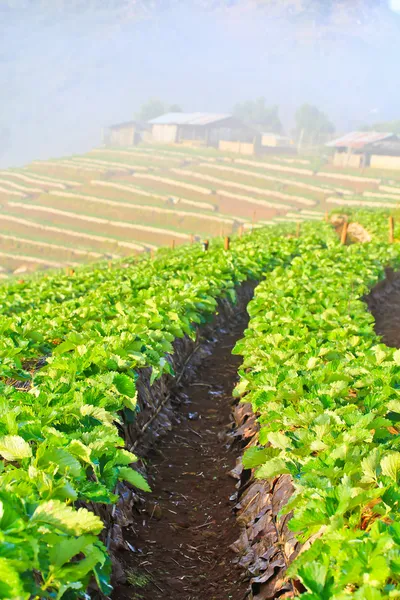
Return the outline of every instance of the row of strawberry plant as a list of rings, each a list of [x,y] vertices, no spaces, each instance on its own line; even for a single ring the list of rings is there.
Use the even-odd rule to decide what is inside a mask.
[[[348,218],[349,222],[356,222],[363,226],[371,235],[374,241],[377,241],[386,243],[389,238],[389,231],[388,220],[390,215],[394,215],[396,213],[394,205],[393,209],[354,209],[343,206],[343,210],[338,210],[332,211],[331,215],[338,214],[345,214]]]
[[[43,342],[60,335],[61,344],[56,345],[45,366],[32,375],[29,392],[2,383],[0,391],[0,454],[2,458],[0,474],[0,597],[25,600],[29,598],[71,598],[82,597],[90,579],[94,576],[102,592],[109,593],[110,565],[106,550],[97,537],[103,527],[101,520],[85,508],[76,508],[83,503],[111,504],[117,500],[114,491],[118,481],[124,481],[146,491],[148,487],[140,473],[130,468],[137,458],[125,449],[117,428],[121,421],[134,419],[137,410],[135,381],[139,367],[152,366],[152,381],[164,373],[173,374],[166,355],[173,352],[173,340],[186,335],[194,337],[196,325],[206,322],[216,311],[218,297],[235,298],[235,286],[248,278],[258,278],[266,271],[287,263],[298,252],[299,240],[282,236],[280,231],[265,230],[236,240],[228,253],[223,250],[220,241],[213,242],[207,254],[198,248],[164,252],[159,262],[146,266],[151,272],[144,286],[142,278],[146,263],[133,264],[98,286],[94,292],[63,302],[46,302],[37,309],[9,315],[2,339],[11,340],[10,350],[17,349],[35,334],[36,352]],[[317,247],[326,244],[309,235],[306,243]]]
[[[2,336],[0,340],[0,377],[29,378],[29,374],[23,368],[24,362],[34,360],[47,355],[71,332],[89,331],[105,319],[108,325],[118,327],[118,319],[124,318],[121,306],[125,304],[133,311],[136,306],[148,304],[149,319],[152,311],[152,297],[167,286],[171,294],[180,294],[179,288],[185,281],[185,293],[196,295],[195,283],[196,277],[205,282],[203,271],[214,271],[214,266],[221,282],[232,290],[235,281],[229,275],[239,264],[238,277],[243,269],[247,276],[252,276],[250,268],[252,264],[263,264],[263,259],[269,251],[268,246],[257,245],[257,238],[236,241],[228,255],[221,252],[221,244],[216,242],[211,245],[215,252],[204,253],[199,245],[183,248],[174,252],[160,251],[154,261],[149,259],[136,261],[131,264],[115,265],[112,271],[107,272],[102,268],[85,269],[72,277],[57,274],[54,278],[48,277],[37,291],[33,282],[29,282],[16,295],[15,288],[5,288],[10,291],[7,302],[9,314],[3,317],[0,329]],[[173,310],[174,297],[171,301],[171,321],[178,320]],[[212,288],[213,277],[208,282]],[[89,282],[84,282],[85,274]],[[166,295],[164,305],[169,300]],[[257,260],[253,259],[257,251]],[[190,290],[186,285],[190,282]],[[43,296],[47,299],[41,302]]]
[[[236,394],[252,404],[253,410],[259,415],[260,429],[257,446],[247,450],[244,456],[244,465],[255,470],[255,477],[265,479],[290,474],[296,491],[282,512],[286,515],[294,511],[288,526],[302,543],[315,539],[310,548],[299,555],[289,568],[288,576],[301,580],[306,590],[302,597],[308,600],[343,600],[352,598],[374,600],[400,597],[400,519],[399,515],[400,441],[398,423],[400,419],[400,351],[386,347],[373,331],[374,320],[362,300],[363,294],[383,276],[385,265],[400,266],[397,246],[370,244],[345,247],[332,246],[326,250],[307,252],[294,259],[288,269],[277,268],[256,290],[256,294],[248,308],[251,319],[243,340],[237,343],[234,352],[244,357]]]

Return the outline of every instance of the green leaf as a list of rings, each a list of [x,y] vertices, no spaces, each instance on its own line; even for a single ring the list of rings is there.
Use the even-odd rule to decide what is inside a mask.
[[[48,465],[52,464],[56,465],[61,473],[69,473],[76,478],[80,476],[82,468],[78,460],[63,448],[57,447],[51,447],[46,449],[42,452],[38,453],[37,466],[42,469],[47,467]]]
[[[151,489],[145,478],[138,472],[128,467],[121,467],[119,470],[118,479],[121,480],[126,481],[133,485],[139,489],[147,492],[151,492]]]
[[[398,477],[400,470],[400,452],[394,452],[387,455],[381,460],[381,464],[382,474],[390,477],[393,481],[397,482]]]
[[[80,411],[83,416],[88,416],[92,417],[102,423],[112,425],[115,419],[111,413],[106,411],[104,408],[94,406],[86,404],[86,405],[81,406]]]
[[[274,477],[282,474],[289,473],[289,470],[286,465],[285,461],[277,457],[270,460],[265,464],[260,467],[255,474],[255,477],[259,479],[266,479]]]
[[[397,349],[393,354],[393,359],[397,365],[400,365],[400,349]]]
[[[17,461],[26,458],[30,458],[32,455],[32,450],[30,446],[22,437],[14,435],[8,435],[0,438],[0,454],[5,460],[10,461]]]
[[[19,575],[11,561],[6,558],[0,557],[0,598],[10,600],[27,600],[30,596],[30,594],[25,592],[22,582]]]
[[[136,398],[136,387],[134,382],[131,378],[124,374],[119,374],[114,377],[114,383],[119,393],[129,397],[130,398]]]
[[[280,450],[272,448],[267,448],[263,449],[256,447],[251,447],[246,450],[243,456],[242,462],[245,469],[251,469],[261,465],[270,459],[276,457],[277,453],[278,455]]]
[[[272,447],[277,448],[284,450],[291,447],[291,442],[289,438],[285,435],[279,432],[272,432],[267,435],[268,440],[272,446]]]
[[[240,379],[242,380],[238,383],[234,389],[232,394],[234,398],[236,398],[242,396],[246,392],[249,382],[247,379]]]
[[[362,460],[361,465],[361,470],[363,474],[362,479],[361,477],[361,482],[366,483],[374,483],[377,481],[377,477],[376,470],[379,464],[379,454],[378,449],[374,449],[367,457]]]
[[[79,440],[72,440],[68,447],[68,450],[72,455],[86,463],[90,464],[92,463],[91,458],[91,449]]]
[[[312,562],[308,564],[301,566],[298,570],[298,575],[307,590],[312,592],[316,594],[318,598],[325,598],[324,592],[327,574],[327,566],[317,562]]]
[[[52,500],[41,504],[37,507],[31,519],[31,523],[43,523],[54,527],[59,530],[72,535],[78,536],[86,533],[99,534],[104,526],[100,518],[84,508],[75,509],[57,500]]]
[[[55,567],[60,567],[71,560],[75,556],[83,551],[88,546],[97,541],[96,536],[81,536],[77,538],[61,539],[56,544],[49,549],[49,556],[50,560]]]

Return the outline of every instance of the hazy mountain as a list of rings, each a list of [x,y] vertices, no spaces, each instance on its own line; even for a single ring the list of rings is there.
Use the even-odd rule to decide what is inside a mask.
[[[0,4],[0,161],[5,164],[85,150],[99,142],[101,126],[108,123],[132,118],[142,102],[153,96],[170,103],[180,103],[185,109],[229,111],[236,102],[264,95],[270,104],[280,104],[282,121],[290,128],[294,111],[304,101],[315,103],[344,129],[369,120],[383,120],[399,117],[400,93],[395,78],[400,51],[399,16],[390,10],[386,2],[367,0],[220,0],[191,0],[190,5],[182,0],[9,0]]]

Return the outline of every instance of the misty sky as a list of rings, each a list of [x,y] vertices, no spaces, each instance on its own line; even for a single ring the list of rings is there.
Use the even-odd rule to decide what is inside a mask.
[[[99,143],[101,126],[133,118],[141,103],[152,96],[181,105],[188,111],[206,111],[229,112],[236,102],[264,95],[270,104],[279,104],[282,122],[288,132],[293,125],[293,113],[305,101],[313,103],[328,113],[340,132],[369,122],[400,118],[400,88],[396,82],[400,55],[400,0],[383,1],[361,0],[324,0],[335,7],[326,14],[298,12],[301,0],[288,1],[289,12],[277,8],[274,2],[259,3],[246,0],[218,2],[149,2],[150,10],[139,11],[140,2],[125,0],[122,9],[109,0],[102,12],[96,8],[80,13],[43,10],[44,2],[30,2],[20,9],[16,0],[11,8],[0,5],[0,84],[2,92],[0,103],[0,132],[6,128],[10,136],[1,136],[0,166],[20,164],[29,160],[85,151]]]

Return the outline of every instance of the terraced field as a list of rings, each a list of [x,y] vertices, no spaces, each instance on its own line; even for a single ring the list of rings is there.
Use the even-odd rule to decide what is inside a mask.
[[[245,157],[225,154],[208,148],[195,149],[178,146],[146,146],[121,149],[98,148],[84,155],[67,157],[55,160],[35,161],[23,168],[0,171],[0,253],[1,277],[17,272],[76,265],[83,262],[127,256],[135,253],[148,252],[160,246],[177,245],[191,240],[231,234],[266,224],[322,219],[326,211],[342,207],[396,207],[400,201],[400,174],[371,171],[340,170],[326,164],[316,173],[312,160],[301,157]]]

